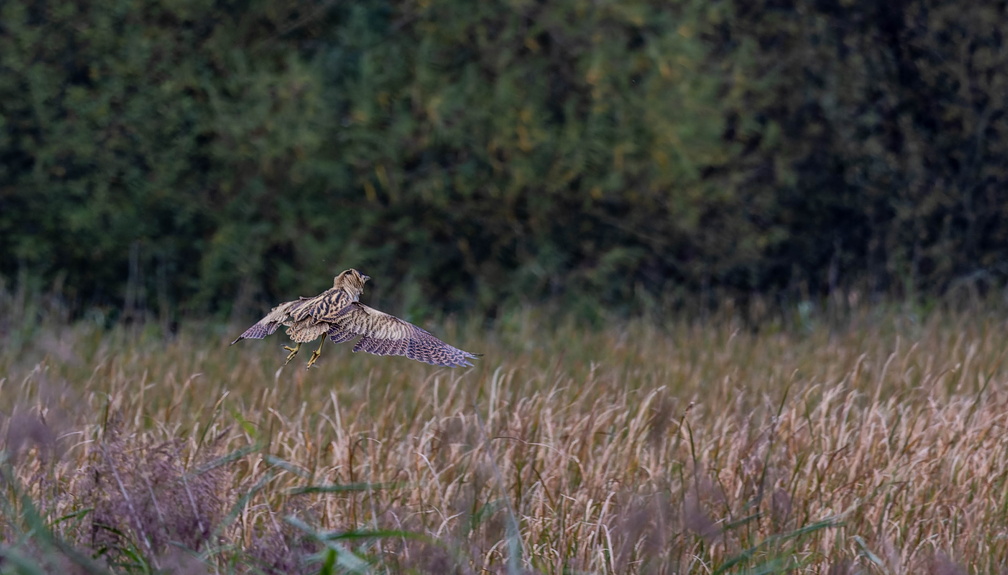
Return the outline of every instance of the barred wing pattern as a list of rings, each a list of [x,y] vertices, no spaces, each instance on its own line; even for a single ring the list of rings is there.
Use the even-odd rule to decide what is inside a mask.
[[[394,316],[374,309],[354,301],[335,317],[327,320],[330,324],[329,337],[335,343],[347,342],[357,336],[363,336],[353,348],[354,352],[363,351],[377,355],[397,355],[434,365],[449,367],[473,366],[468,360],[479,356],[456,348],[442,341],[421,328]]]
[[[343,289],[333,288],[313,298],[301,306],[292,311],[292,316],[295,323],[300,323],[310,318],[316,321],[327,321],[332,317],[338,314],[351,303],[352,299]]]
[[[291,314],[307,301],[313,298],[301,297],[299,299],[282,303],[275,307],[264,317],[258,322],[249,328],[231,343],[231,346],[243,339],[262,339],[274,333],[280,325],[286,325],[290,326],[293,323]]]

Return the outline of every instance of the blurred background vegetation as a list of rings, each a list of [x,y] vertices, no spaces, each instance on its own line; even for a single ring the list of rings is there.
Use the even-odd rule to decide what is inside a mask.
[[[651,313],[758,297],[771,301],[823,298],[833,293],[869,298],[945,296],[965,286],[971,294],[1003,289],[1008,269],[1008,186],[1006,2],[694,0],[510,0],[354,0],[6,0],[0,4],[0,275],[5,285],[57,294],[73,313],[95,307],[166,318],[203,314],[251,316],[278,300],[317,293],[341,270],[353,266],[376,278],[368,300],[399,312],[463,311],[493,316],[509,305],[551,302],[572,313]]]

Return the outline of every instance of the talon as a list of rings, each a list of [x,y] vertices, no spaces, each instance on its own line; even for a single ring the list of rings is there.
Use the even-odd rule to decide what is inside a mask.
[[[284,365],[287,365],[297,354],[301,346],[301,343],[299,343],[294,347],[284,346],[284,350],[285,349],[291,352],[287,357]]]
[[[311,357],[308,362],[305,369],[309,369],[316,361],[320,356],[320,354],[319,353],[313,352]]]
[[[306,366],[306,369],[310,369],[320,356],[322,347],[326,339],[327,338],[323,335],[321,342],[318,348],[314,350]]]

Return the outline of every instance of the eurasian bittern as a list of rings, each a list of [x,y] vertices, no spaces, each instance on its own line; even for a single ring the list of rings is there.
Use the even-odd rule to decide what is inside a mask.
[[[473,366],[469,359],[479,356],[451,346],[421,328],[396,317],[371,308],[358,302],[365,282],[371,278],[351,268],[334,277],[333,287],[316,296],[282,303],[272,309],[267,315],[232,342],[232,345],[243,339],[261,339],[275,332],[281,324],[287,326],[286,332],[297,345],[293,347],[284,346],[289,352],[285,364],[290,362],[297,354],[302,344],[326,335],[335,343],[342,343],[359,336],[364,336],[354,345],[353,352],[363,351],[378,355],[398,355],[430,364],[450,367]],[[311,367],[320,357],[324,336],[318,348],[314,350],[306,366]]]

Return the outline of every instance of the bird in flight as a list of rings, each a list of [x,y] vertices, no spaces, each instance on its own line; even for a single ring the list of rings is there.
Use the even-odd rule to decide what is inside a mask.
[[[434,365],[450,367],[473,366],[469,359],[480,356],[456,348],[442,341],[425,330],[404,320],[366,306],[358,301],[365,283],[371,278],[353,269],[349,269],[334,277],[333,287],[314,297],[303,297],[277,305],[268,314],[233,341],[231,346],[243,339],[261,339],[274,333],[281,325],[286,326],[286,332],[296,346],[283,346],[290,352],[286,359],[285,365],[296,356],[302,344],[323,336],[318,348],[314,350],[307,364],[308,369],[319,359],[326,336],[335,343],[342,343],[363,335],[354,347],[353,352],[363,351],[377,355],[398,355]]]

